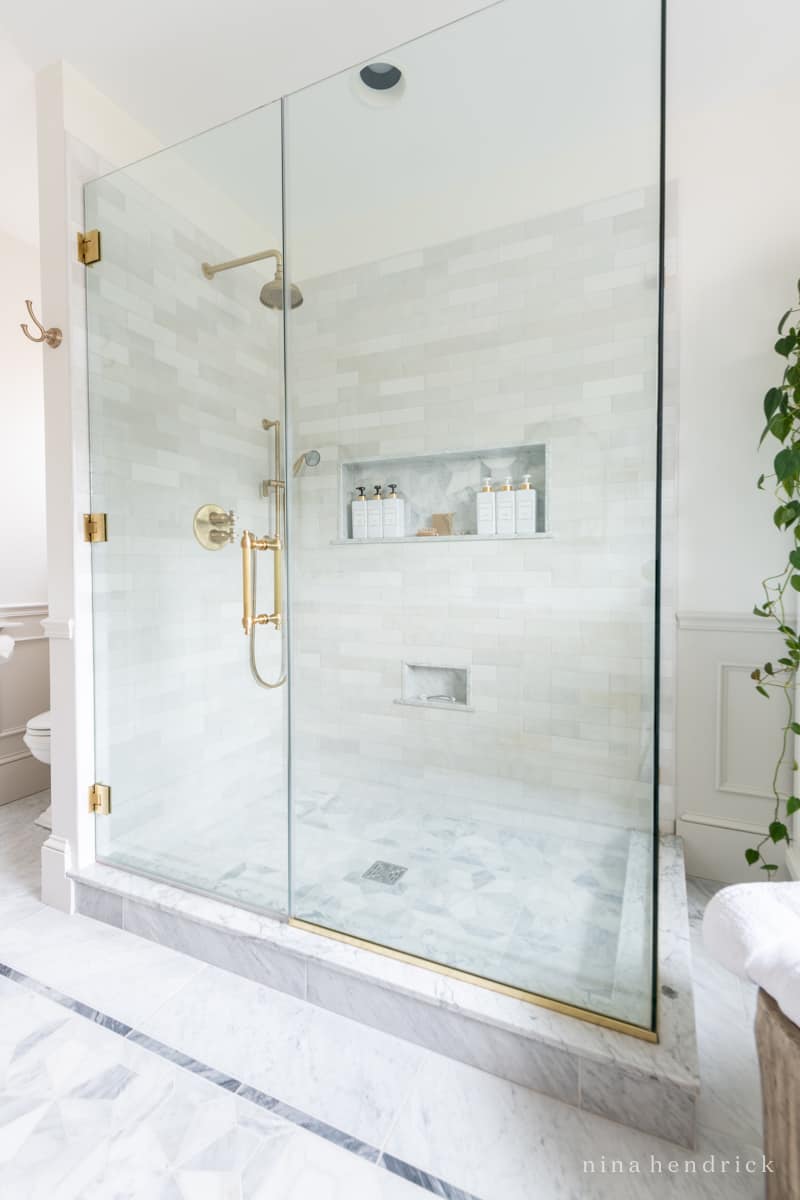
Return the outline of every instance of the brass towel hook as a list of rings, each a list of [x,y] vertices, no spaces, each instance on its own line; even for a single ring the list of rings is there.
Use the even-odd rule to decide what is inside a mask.
[[[58,347],[62,340],[62,332],[58,327],[45,328],[34,314],[31,300],[26,300],[25,303],[30,317],[38,329],[41,336],[37,337],[32,335],[27,324],[23,323],[20,326],[25,336],[30,340],[36,343],[45,343],[54,348]]]

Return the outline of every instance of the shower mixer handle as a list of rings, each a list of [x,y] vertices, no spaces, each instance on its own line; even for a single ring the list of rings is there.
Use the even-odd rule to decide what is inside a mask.
[[[283,547],[281,539],[277,536],[267,535],[259,538],[246,529],[241,536],[242,565],[243,609],[242,626],[246,635],[250,634],[254,625],[272,624],[276,629],[280,629],[282,617],[282,555]],[[255,603],[253,573],[253,553],[270,549],[274,555],[274,611],[270,614],[254,614]]]

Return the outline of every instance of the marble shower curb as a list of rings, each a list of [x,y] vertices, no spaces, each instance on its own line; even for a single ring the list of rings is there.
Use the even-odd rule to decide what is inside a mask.
[[[652,1044],[419,967],[289,926],[284,922],[99,863],[74,873],[77,911],[468,1064],[584,1110],[692,1148],[695,1135],[695,1107],[699,1084],[691,976],[691,955],[682,847],[679,838],[661,839],[659,910],[659,1044]]]

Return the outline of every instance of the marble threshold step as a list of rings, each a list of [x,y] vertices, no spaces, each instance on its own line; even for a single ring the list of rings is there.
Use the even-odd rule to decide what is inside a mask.
[[[73,873],[77,911],[440,1053],[592,1113],[693,1148],[695,1136],[695,1111],[699,1080],[694,1020],[688,916],[682,846],[678,838],[666,837],[661,841],[659,895],[659,1042],[651,1043],[393,958],[293,927],[284,922],[100,863]]]

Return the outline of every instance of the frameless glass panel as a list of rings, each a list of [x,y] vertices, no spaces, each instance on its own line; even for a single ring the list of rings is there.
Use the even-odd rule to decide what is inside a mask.
[[[305,300],[287,319],[291,490],[293,915],[312,923],[643,1026],[652,1020],[653,774],[657,508],[660,8],[656,0],[567,1],[557,6],[511,0],[378,58],[380,69],[347,71],[286,100],[287,268]]]
[[[276,276],[275,256],[217,272],[204,272],[203,263],[211,266],[282,247],[280,108],[275,104],[87,185],[85,193],[86,225],[101,230],[102,260],[87,270],[92,507],[107,514],[108,542],[92,546],[97,779],[111,786],[112,815],[97,822],[98,851],[101,859],[262,908],[286,909],[287,837],[284,737],[285,688],[264,689],[251,673],[242,621],[242,531],[274,532],[274,494],[262,495],[262,481],[277,477],[273,429],[262,422],[281,418],[283,398],[283,316],[263,289]],[[281,634],[267,625],[256,630],[255,670],[272,683],[281,676]],[[261,557],[256,611],[272,612],[271,553]]]

